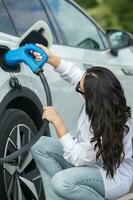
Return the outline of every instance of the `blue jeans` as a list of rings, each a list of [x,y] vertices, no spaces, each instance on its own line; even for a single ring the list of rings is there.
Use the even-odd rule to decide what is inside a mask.
[[[97,168],[93,167],[84,166],[80,167],[74,167],[63,158],[63,149],[58,139],[50,138],[51,137],[42,136],[32,148],[31,151],[34,159],[39,170],[41,174],[44,188],[45,192],[46,200],[104,200],[105,193],[104,189],[104,185],[101,174]]]

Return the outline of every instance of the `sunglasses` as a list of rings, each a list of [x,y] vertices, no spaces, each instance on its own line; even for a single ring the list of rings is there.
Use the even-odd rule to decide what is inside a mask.
[[[76,89],[76,92],[81,93],[79,94],[85,95],[85,93],[81,91],[80,86],[80,82],[78,82],[78,83],[75,89]]]

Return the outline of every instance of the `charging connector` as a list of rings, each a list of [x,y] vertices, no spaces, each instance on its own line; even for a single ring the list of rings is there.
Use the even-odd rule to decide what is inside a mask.
[[[4,71],[8,72],[19,73],[20,71],[20,64],[17,64],[12,67],[5,62],[5,54],[9,51],[11,50],[6,46],[2,45],[0,45],[0,66]]]

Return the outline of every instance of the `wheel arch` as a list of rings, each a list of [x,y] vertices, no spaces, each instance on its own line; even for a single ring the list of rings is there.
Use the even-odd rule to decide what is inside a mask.
[[[39,130],[42,125],[43,121],[42,120],[42,110],[43,106],[41,102],[35,93],[29,89],[25,87],[20,88],[22,89],[13,89],[9,92],[7,94],[2,100],[0,104],[0,115],[1,117],[3,113],[6,109],[11,108],[19,109],[27,113],[33,121],[35,124],[38,130]]]

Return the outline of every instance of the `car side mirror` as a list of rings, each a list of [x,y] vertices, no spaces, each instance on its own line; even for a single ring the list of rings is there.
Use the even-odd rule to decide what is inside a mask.
[[[114,29],[108,29],[106,32],[108,39],[110,43],[112,49],[118,49],[116,50],[120,49],[125,48],[129,46],[133,45],[133,36],[132,34],[127,32]]]

